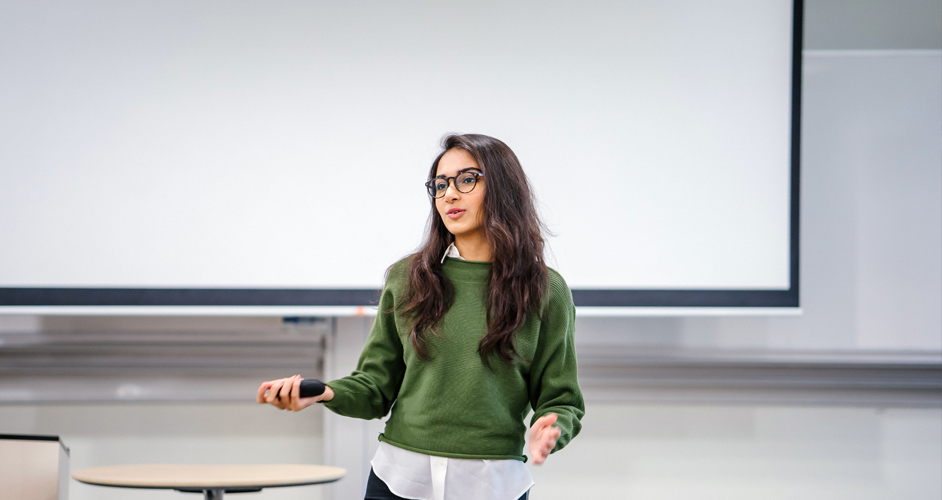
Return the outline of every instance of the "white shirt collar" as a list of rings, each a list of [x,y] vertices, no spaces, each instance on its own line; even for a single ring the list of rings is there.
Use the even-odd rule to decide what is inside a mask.
[[[442,258],[440,263],[443,264],[446,257],[449,257],[462,260],[465,260],[460,254],[453,242],[447,248]]]

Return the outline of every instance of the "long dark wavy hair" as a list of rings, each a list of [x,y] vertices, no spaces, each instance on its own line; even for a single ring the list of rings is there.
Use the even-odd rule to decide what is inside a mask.
[[[490,366],[489,356],[495,354],[507,364],[512,364],[514,358],[519,356],[514,343],[514,333],[523,326],[529,314],[537,314],[548,283],[548,272],[544,257],[543,224],[538,215],[530,186],[517,157],[507,145],[492,137],[476,134],[452,135],[442,138],[442,151],[432,164],[428,179],[435,177],[442,155],[456,147],[470,153],[485,175],[486,188],[483,203],[483,231],[491,250],[492,260],[487,279],[487,331],[477,349],[484,365]],[[397,308],[412,325],[409,337],[420,359],[430,359],[425,343],[429,334],[437,335],[442,319],[454,302],[454,287],[443,273],[441,259],[453,239],[436,209],[435,200],[430,198],[431,204],[426,240],[420,250],[411,256],[411,265],[408,275],[408,288]]]

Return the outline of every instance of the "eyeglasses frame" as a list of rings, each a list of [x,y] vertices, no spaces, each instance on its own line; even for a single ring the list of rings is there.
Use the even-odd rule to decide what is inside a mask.
[[[430,196],[434,199],[439,199],[443,197],[447,191],[447,186],[441,196],[434,196],[433,192],[433,182],[437,180],[445,180],[447,184],[453,184],[458,192],[465,194],[472,192],[478,183],[479,178],[484,177],[485,173],[478,172],[471,168],[463,169],[457,173],[457,175],[448,177],[440,175],[428,180],[425,185]],[[461,190],[458,186],[457,177],[467,173],[472,174],[475,179],[474,185],[466,192]]]

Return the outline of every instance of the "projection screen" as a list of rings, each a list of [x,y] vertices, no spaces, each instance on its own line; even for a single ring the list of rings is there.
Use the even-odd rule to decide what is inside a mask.
[[[798,149],[801,35],[800,0],[519,2],[228,2],[80,0],[7,3],[0,18],[0,129],[0,306],[319,306],[372,304],[389,265],[418,249],[431,207],[423,184],[445,133],[481,133],[500,138],[516,152],[528,175],[549,229],[547,262],[566,278],[578,306],[798,307]]]

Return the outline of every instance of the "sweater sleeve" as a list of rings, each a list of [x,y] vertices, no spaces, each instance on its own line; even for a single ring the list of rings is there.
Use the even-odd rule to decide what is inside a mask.
[[[374,419],[383,417],[389,412],[398,395],[405,371],[402,344],[399,337],[394,314],[391,310],[395,304],[395,298],[388,280],[379,301],[379,312],[360,356],[356,369],[351,375],[325,383],[334,391],[334,397],[323,405],[340,415],[365,419]]]
[[[560,276],[551,271],[549,296],[541,323],[538,344],[531,366],[529,384],[529,399],[534,412],[530,426],[538,419],[554,412],[559,417],[554,425],[562,431],[552,452],[556,452],[566,446],[581,430],[581,419],[585,412],[584,399],[577,379],[577,364],[574,340],[575,322],[575,308],[569,288]]]

